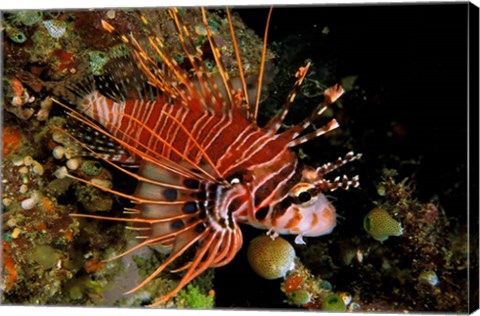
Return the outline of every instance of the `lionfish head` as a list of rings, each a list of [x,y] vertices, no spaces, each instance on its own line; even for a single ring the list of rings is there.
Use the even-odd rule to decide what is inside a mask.
[[[360,158],[360,154],[354,155],[351,151],[343,159],[339,158],[333,163],[328,163],[316,169],[305,165],[302,170],[298,182],[289,185],[288,193],[279,203],[275,204],[269,220],[271,225],[271,233],[275,234],[290,234],[297,235],[295,242],[298,244],[304,244],[302,236],[311,237],[315,237],[330,234],[336,225],[336,212],[335,208],[327,198],[325,193],[340,188],[347,189],[351,186],[356,187],[359,185],[358,175],[350,179],[346,176],[338,177],[332,181],[325,179],[324,175],[330,172],[348,162]]]
[[[350,179],[346,176],[338,177],[332,181],[325,179],[324,175],[336,169],[347,162],[360,158],[361,154],[355,155],[350,151],[344,158],[338,158],[336,162],[332,163],[328,163],[316,169],[308,166],[304,167],[301,180],[289,189],[289,196],[292,202],[286,210],[284,217],[289,218],[299,218],[298,223],[290,233],[299,234],[297,242],[302,242],[301,236],[314,237],[331,233],[336,225],[336,213],[335,208],[329,201],[324,193],[339,188],[347,189],[351,186],[355,187],[359,186],[358,175]]]

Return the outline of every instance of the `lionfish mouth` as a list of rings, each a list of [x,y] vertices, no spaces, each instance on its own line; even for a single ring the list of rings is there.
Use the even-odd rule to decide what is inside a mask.
[[[326,164],[306,175],[291,148],[316,138],[338,127],[335,118],[322,127],[305,134],[313,121],[341,96],[343,89],[338,85],[325,90],[323,102],[303,121],[280,132],[282,124],[308,71],[310,63],[297,70],[295,82],[281,111],[260,128],[257,123],[262,87],[265,82],[268,52],[267,47],[268,29],[272,8],[268,14],[257,76],[253,77],[244,73],[241,51],[230,12],[227,7],[226,12],[237,78],[232,79],[222,54],[226,48],[209,21],[206,10],[201,8],[201,29],[205,43],[200,47],[196,45],[191,25],[186,24],[187,17],[176,8],[168,9],[169,25],[174,27],[184,61],[180,62],[178,56],[160,36],[144,14],[138,14],[147,36],[141,40],[132,35],[121,34],[112,24],[102,20],[102,26],[130,49],[137,72],[132,72],[132,77],[123,78],[106,92],[93,91],[86,95],[75,110],[57,100],[81,126],[94,132],[102,146],[91,145],[92,139],[68,129],[60,132],[77,143],[84,153],[92,156],[136,180],[137,186],[134,194],[127,194],[70,173],[66,176],[130,200],[135,205],[125,209],[126,217],[111,217],[83,214],[71,214],[75,217],[84,217],[132,223],[129,227],[139,233],[140,244],[108,260],[120,258],[143,247],[158,244],[171,247],[169,257],[149,276],[127,293],[135,292],[168,268],[170,264],[190,250],[195,250],[190,262],[172,271],[184,273],[176,287],[151,305],[156,306],[163,304],[173,297],[188,283],[209,268],[219,267],[229,263],[243,245],[239,222],[267,229],[272,236],[279,233],[295,233],[300,243],[302,235],[328,234],[335,225],[335,210],[321,192],[358,186],[358,177],[328,180],[323,176],[360,156],[352,153],[332,164]],[[307,181],[314,190],[291,194],[294,184]],[[124,167],[125,162],[139,164],[138,172],[134,172]],[[308,203],[313,191],[319,201],[314,208]],[[210,52],[211,61],[206,59],[207,47]],[[329,211],[317,214],[317,209]],[[82,92],[77,88],[76,94],[81,96]],[[185,64],[189,65],[190,71],[185,70]]]

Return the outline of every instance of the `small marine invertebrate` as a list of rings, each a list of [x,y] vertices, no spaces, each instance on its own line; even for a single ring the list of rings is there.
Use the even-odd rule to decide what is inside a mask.
[[[45,121],[48,119],[50,111],[53,105],[53,102],[51,98],[47,97],[40,103],[40,109],[37,113],[36,116],[37,120],[41,121]]]
[[[339,295],[335,294],[331,294],[324,298],[324,299],[321,306],[324,311],[345,312],[346,310],[346,306],[343,299]]]
[[[393,218],[385,209],[379,208],[374,208],[365,216],[364,221],[364,229],[375,239],[382,242],[386,240],[391,236],[401,236],[403,233],[403,229],[400,223]]]
[[[304,305],[310,302],[312,297],[311,293],[303,289],[299,289],[301,290],[297,290],[289,294],[289,297],[295,305],[303,306]]]
[[[439,282],[439,279],[436,273],[433,271],[429,269],[426,269],[422,271],[418,277],[418,281],[423,284],[425,284],[435,287],[433,286],[437,286]]]
[[[21,202],[21,207],[25,210],[30,210],[35,207],[40,200],[40,193],[36,191],[32,193],[32,195],[28,198],[26,199]]]
[[[66,22],[62,21],[54,20],[43,20],[42,22],[47,31],[51,37],[57,40],[65,34],[66,29],[67,25]]]
[[[92,51],[88,53],[88,54],[90,61],[90,68],[93,74],[96,75],[102,75],[103,73],[103,67],[108,63],[109,59],[108,55],[104,52],[100,51]]]
[[[247,258],[250,265],[257,274],[266,279],[276,279],[285,276],[287,272],[293,268],[295,256],[295,251],[288,241],[280,237],[278,237],[273,240],[269,237],[265,235],[261,235],[252,240],[249,245],[247,252]]]
[[[7,35],[13,42],[18,43],[20,44],[25,42],[27,38],[26,35],[19,29],[8,25],[5,27],[5,31]]]
[[[66,165],[69,170],[77,170],[81,164],[81,160],[77,158],[71,158],[66,161]]]
[[[93,160],[87,160],[82,163],[81,168],[85,173],[91,176],[98,176],[101,172],[103,168],[101,163],[97,161]]]
[[[351,303],[352,299],[352,295],[350,293],[346,292],[342,292],[338,293],[338,297],[339,295],[343,300],[346,306],[347,306]]]

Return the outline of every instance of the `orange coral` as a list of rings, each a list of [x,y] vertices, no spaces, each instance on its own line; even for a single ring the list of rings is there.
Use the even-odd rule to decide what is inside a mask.
[[[65,235],[66,240],[70,242],[71,241],[73,240],[74,233],[72,229],[71,230],[70,228],[66,230]]]
[[[293,276],[288,278],[287,278],[285,282],[285,291],[288,293],[295,291],[303,280],[304,279],[300,276]]]
[[[98,259],[93,258],[87,261],[86,262],[84,266],[86,272],[89,273],[97,272],[98,271],[104,267],[105,263],[97,260]]]
[[[46,197],[43,197],[41,200],[40,205],[39,205],[41,210],[48,212],[51,212],[55,210],[55,209],[54,205],[52,201]]]
[[[17,151],[21,141],[22,136],[20,131],[17,128],[9,126],[6,126],[3,131],[3,155],[6,156],[11,152],[13,152]]]
[[[24,92],[23,84],[16,78],[12,78],[11,83],[13,91],[15,96],[20,97],[22,97]]]
[[[14,262],[11,256],[12,252],[10,245],[5,241],[1,244],[3,245],[3,250],[2,261],[3,265],[2,284],[4,286],[4,290],[7,291],[11,289],[14,286],[17,279],[17,273]]]
[[[46,224],[42,222],[40,223],[36,226],[36,229],[39,231],[45,231],[47,228]]]

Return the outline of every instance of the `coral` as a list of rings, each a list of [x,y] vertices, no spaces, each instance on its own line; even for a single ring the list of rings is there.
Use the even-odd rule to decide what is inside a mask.
[[[262,277],[269,280],[284,277],[288,271],[292,269],[295,256],[295,251],[288,241],[280,237],[278,237],[273,240],[269,237],[265,235],[261,235],[251,241],[248,247],[247,254],[247,258],[250,265],[255,272]]]
[[[15,152],[19,149],[20,143],[22,139],[22,134],[20,130],[16,127],[10,126],[5,126],[3,130],[3,150],[2,152],[4,157],[9,155],[11,152]]]
[[[13,22],[11,23],[18,24],[22,24],[26,26],[32,26],[38,23],[42,20],[43,16],[43,12],[42,11],[30,10],[21,10],[23,11],[19,11],[9,14],[11,15],[7,18]]]
[[[296,291],[299,286],[303,280],[304,279],[300,276],[296,275],[297,276],[292,276],[288,278],[286,278],[285,283],[285,291],[288,293],[295,291]]]
[[[296,258],[294,269],[288,272],[284,280],[281,285],[281,289],[285,294],[287,298],[287,303],[291,305],[307,308],[311,310],[341,311],[345,311],[346,307],[350,302],[347,304],[343,301],[339,294],[335,294],[332,290],[332,285],[326,280],[312,274],[312,272],[301,262],[299,258]],[[339,301],[335,301],[338,297]],[[339,308],[343,305],[343,309]]]
[[[462,282],[453,282],[454,278],[460,280],[465,277],[466,267],[461,263],[466,259],[467,250],[454,243],[463,243],[461,236],[465,236],[462,226],[452,226],[440,205],[432,199],[424,202],[417,199],[414,179],[407,178],[397,181],[398,171],[390,169],[384,169],[380,180],[376,188],[379,199],[374,201],[375,209],[390,210],[388,216],[396,217],[403,227],[405,232],[394,241],[387,240],[375,246],[364,240],[358,247],[362,249],[362,260],[355,265],[356,271],[362,278],[353,282],[348,290],[353,293],[354,300],[362,304],[358,309],[365,312],[383,310],[460,310],[466,295]],[[462,292],[464,295],[453,294]]]
[[[381,242],[385,241],[391,236],[400,236],[404,233],[400,223],[390,216],[390,214],[384,209],[378,208],[374,208],[365,216],[364,221],[364,229],[375,239]]]
[[[101,172],[103,168],[101,163],[97,161],[91,160],[87,160],[82,163],[81,168],[87,175],[92,176],[98,176]]]
[[[191,283],[177,295],[162,305],[162,307],[195,308],[205,309],[213,307],[215,297],[212,288],[213,270],[209,269]],[[121,306],[141,306],[150,304],[156,299],[164,295],[174,288],[178,284],[179,280],[178,276],[174,273],[161,273],[159,276],[132,294],[125,298],[121,298],[117,303]],[[126,261],[132,261],[130,265],[136,267],[136,273],[143,278],[147,277],[156,270],[161,263],[168,256],[163,252],[168,252],[168,250],[161,248],[161,253],[154,251],[145,251],[140,255],[134,255]],[[129,280],[124,278],[119,283],[123,284]],[[134,283],[126,287],[133,287],[138,285]]]
[[[34,113],[34,109],[30,105],[35,101],[35,97],[31,96],[27,90],[23,85],[17,78],[14,77],[10,79],[6,79],[6,84],[8,88],[6,89],[6,93],[4,98],[11,98],[9,102],[5,104],[5,109],[15,115],[19,118],[24,120],[28,120]]]
[[[98,189],[91,186],[85,185],[80,185],[76,187],[75,193],[76,199],[80,202],[87,212],[93,213],[94,212],[101,211],[103,212],[111,210],[113,205],[113,200],[111,196]]]
[[[26,36],[20,29],[6,25],[5,31],[9,39],[16,43],[21,44],[25,42],[27,38]]]
[[[92,212],[121,209],[129,202],[113,200],[108,194],[65,177],[67,172],[86,178],[105,186],[111,186],[113,177],[109,169],[97,164],[83,170],[82,165],[86,160],[80,147],[55,133],[56,128],[64,126],[64,115],[55,105],[52,99],[77,100],[70,89],[83,86],[92,62],[94,75],[105,69],[99,64],[127,57],[130,50],[102,28],[99,20],[107,18],[123,33],[144,34],[145,30],[137,15],[127,10],[93,12],[18,11],[6,14],[10,28],[2,40],[5,48],[4,108],[14,114],[7,113],[4,132],[3,189],[4,218],[3,237],[4,273],[2,281],[2,301],[12,303],[99,305],[109,286],[113,281],[132,282],[128,276],[117,276],[124,265],[122,259],[105,263],[101,260],[120,254],[127,236],[123,225],[95,220],[78,219],[68,215],[87,210]],[[212,288],[213,271],[209,270],[184,290],[186,296],[173,299],[165,305],[211,308],[215,297]],[[142,290],[129,301],[106,298],[106,304],[146,305],[178,285],[178,275],[162,275],[147,288],[148,294]],[[233,21],[241,32],[237,35],[242,42],[242,60],[247,66],[247,74],[255,73],[262,47],[260,39],[240,21],[237,15]],[[229,72],[234,76],[236,58],[231,50],[230,31],[224,17],[213,11],[209,16],[209,23],[215,30],[215,40],[223,50],[230,49],[225,54]],[[165,10],[150,10],[145,15],[162,16],[161,20],[153,19],[166,34],[172,34],[172,25]],[[185,10],[182,16],[187,22],[196,21],[188,26],[193,34],[193,25],[201,24],[201,14],[196,10]],[[206,37],[198,36],[194,43],[213,61]],[[177,38],[165,35],[165,42],[177,52],[183,51]],[[183,53],[179,53],[184,62],[181,67],[189,65]],[[156,260],[152,268],[157,268],[160,261]],[[62,139],[61,145],[54,143],[58,138]],[[271,52],[267,52],[268,59],[272,57]],[[37,288],[45,289],[39,294]],[[76,164],[77,169],[69,169]],[[100,56],[94,52],[103,52]]]

